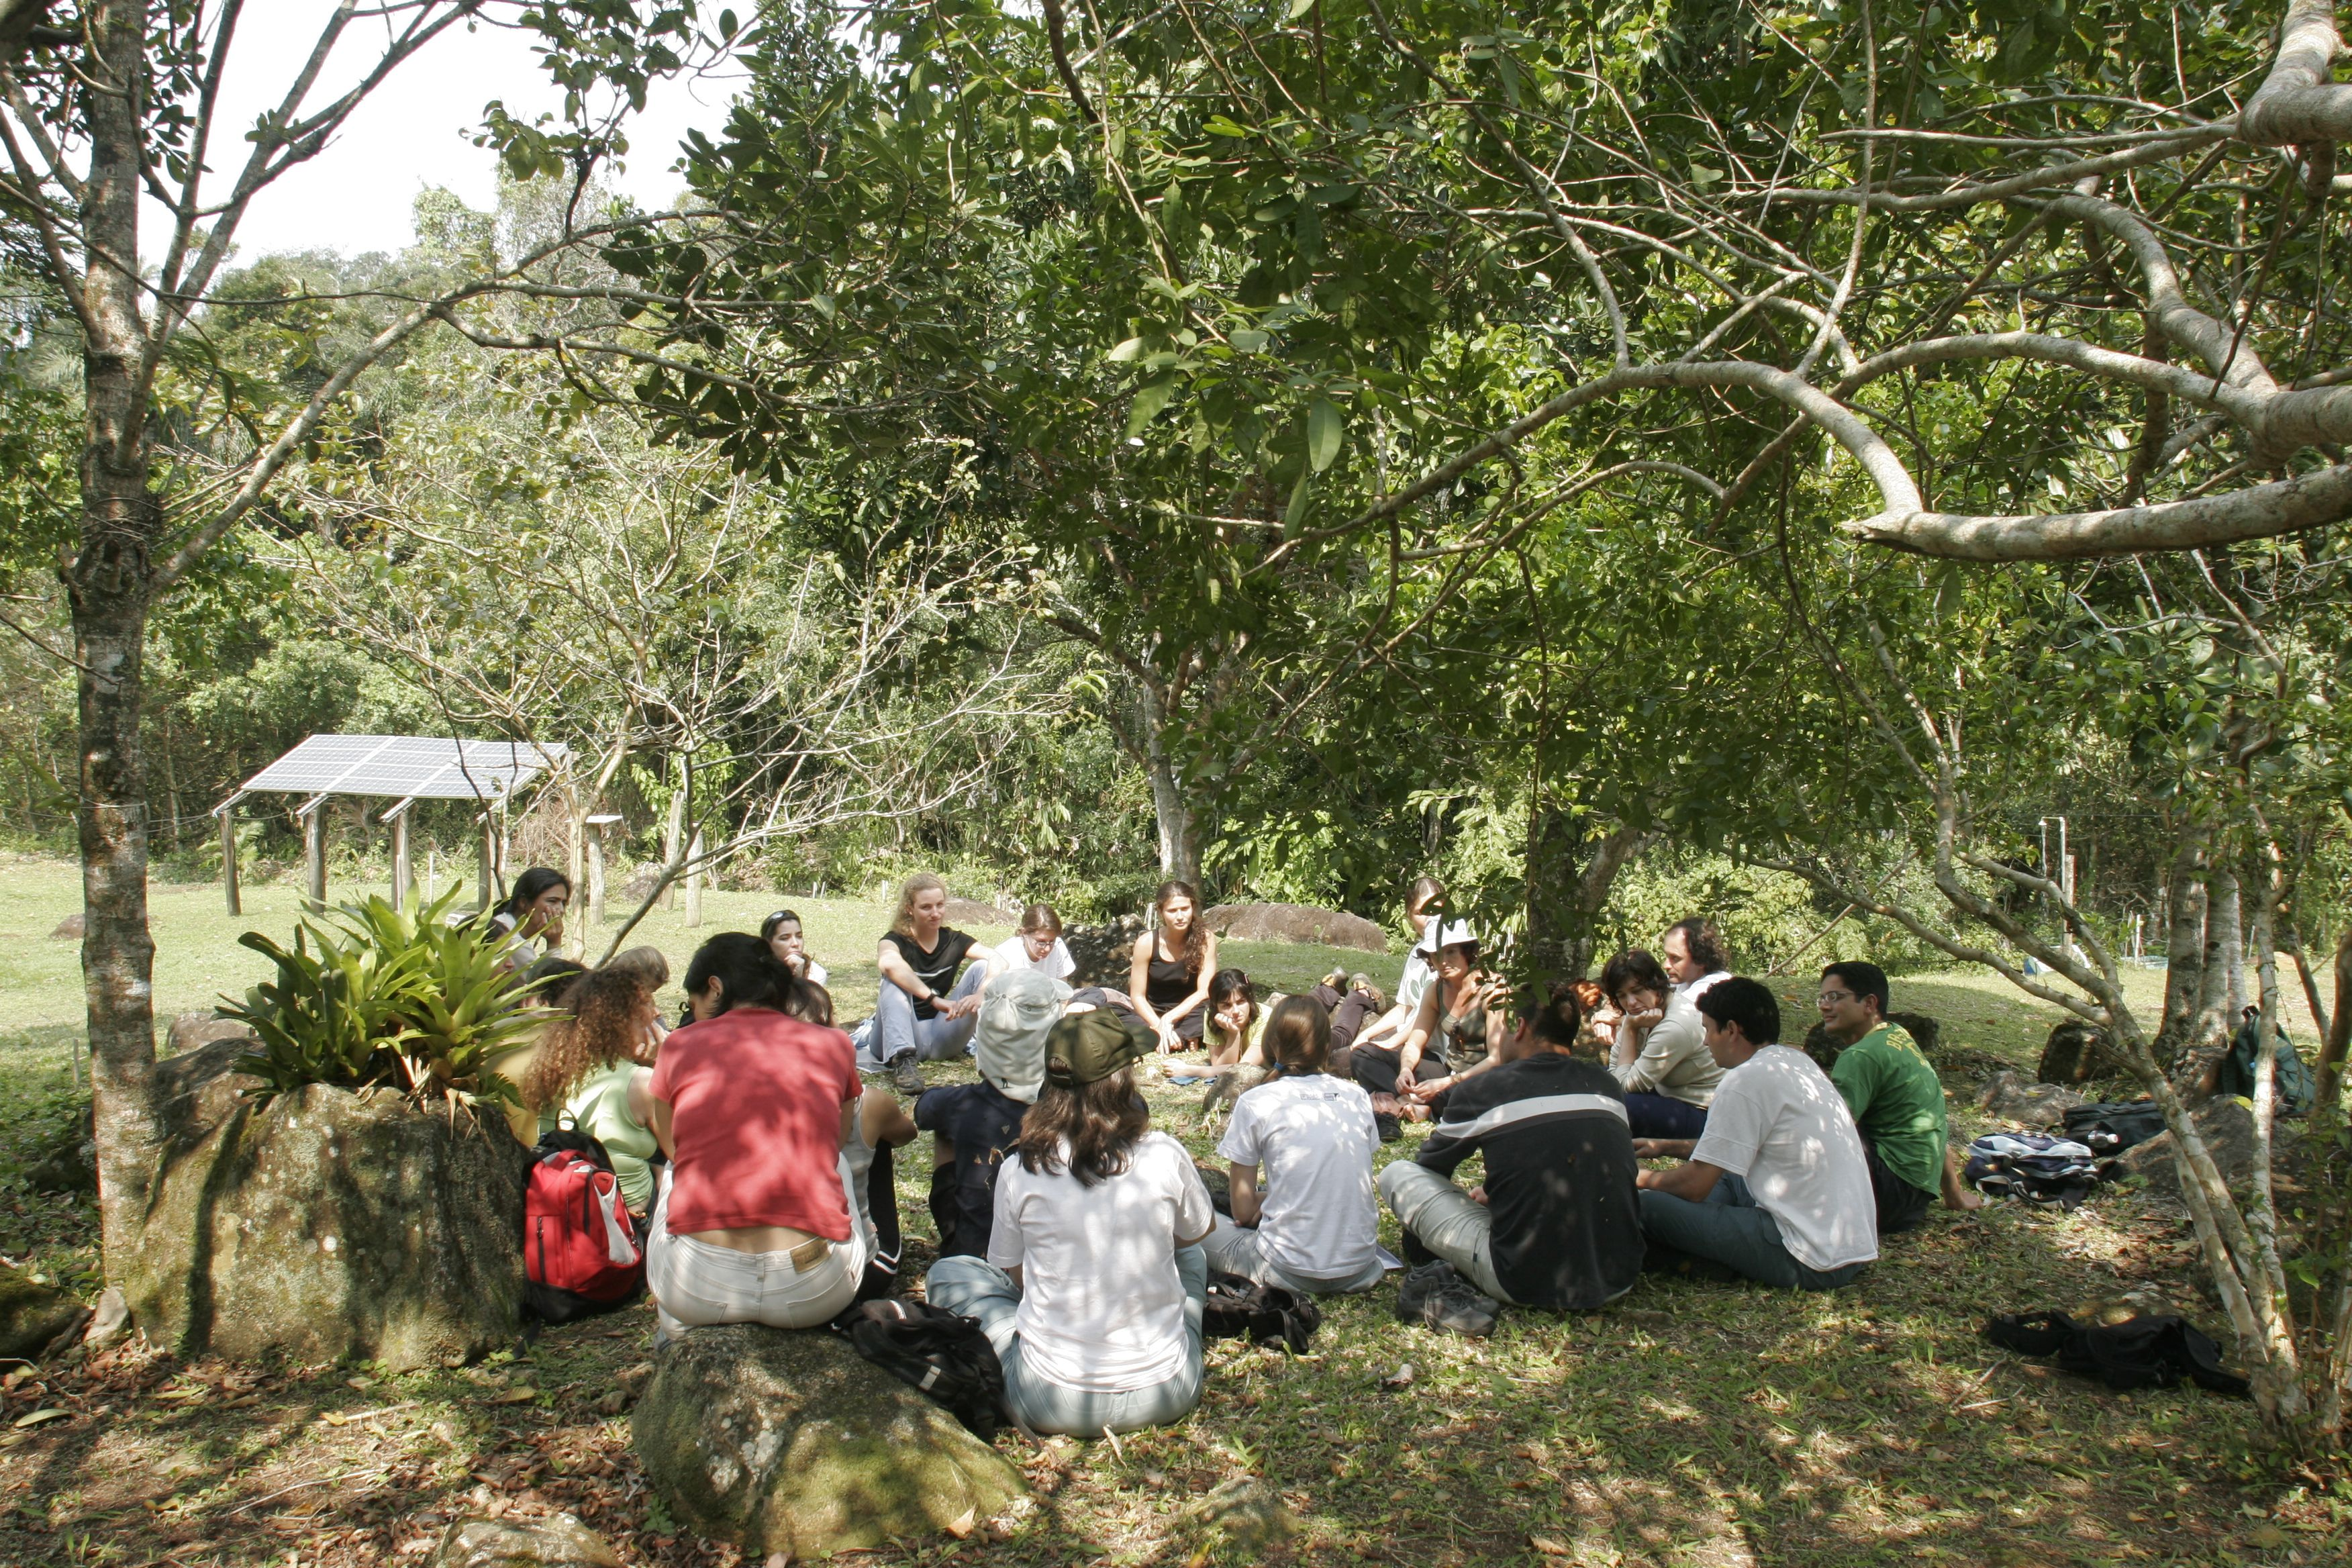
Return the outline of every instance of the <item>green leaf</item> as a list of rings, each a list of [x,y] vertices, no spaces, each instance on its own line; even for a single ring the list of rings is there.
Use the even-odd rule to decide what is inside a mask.
[[[1263,350],[1270,340],[1270,334],[1260,331],[1243,329],[1228,333],[1228,343],[1236,353],[1253,353]]]
[[[1148,383],[1136,394],[1126,432],[1129,438],[1138,436],[1169,402],[1176,388],[1178,377],[1171,374]]]
[[[1225,115],[1221,113],[1211,116],[1202,128],[1209,133],[1232,138],[1245,138],[1253,134],[1251,131],[1236,122]]]
[[[1328,468],[1343,446],[1345,416],[1338,406],[1328,399],[1318,397],[1310,405],[1307,422],[1307,454],[1314,472],[1319,473]]]
[[[1295,535],[1300,527],[1307,513],[1310,491],[1311,469],[1302,468],[1286,509],[1284,519],[1284,534],[1286,538]]]
[[[1292,0],[1286,15],[1289,20],[1297,20],[1314,7],[1318,0]]]
[[[1127,363],[1137,359],[1141,351],[1143,340],[1139,337],[1132,337],[1119,343],[1108,353],[1107,360],[1110,363]]]

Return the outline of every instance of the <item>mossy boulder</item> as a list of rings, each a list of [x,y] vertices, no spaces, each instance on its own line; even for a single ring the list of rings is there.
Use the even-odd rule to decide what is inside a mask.
[[[943,1531],[964,1533],[1001,1511],[1026,1489],[1016,1468],[937,1405],[856,1355],[847,1342],[824,1331],[786,1331],[751,1324],[692,1330],[658,1352],[651,1380],[632,1413],[633,1444],[656,1492],[680,1524],[709,1539],[733,1542],[751,1558],[779,1552],[807,1560]]]
[[[79,1322],[86,1313],[79,1300],[62,1289],[35,1282],[25,1271],[0,1264],[0,1358],[28,1361],[37,1359],[50,1343]]]
[[[259,1102],[243,1092],[255,1082],[232,1065],[251,1042],[225,1039],[159,1063],[155,1163],[148,1206],[137,1236],[121,1253],[118,1276],[136,1326],[175,1353],[249,1357],[278,1349],[305,1360],[375,1359],[397,1369],[469,1359],[510,1343],[520,1328],[523,1288],[522,1203],[530,1156],[494,1114],[480,1120],[444,1104],[420,1107],[390,1090],[362,1094],[316,1084]]]
[[[622,1568],[622,1562],[608,1542],[569,1513],[560,1513],[541,1521],[463,1517],[448,1525],[423,1568]]]

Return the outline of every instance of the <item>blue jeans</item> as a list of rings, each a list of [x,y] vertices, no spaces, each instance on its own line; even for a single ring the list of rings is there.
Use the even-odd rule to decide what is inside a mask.
[[[1673,1140],[1696,1140],[1704,1134],[1708,1110],[1669,1096],[1647,1091],[1636,1091],[1624,1095],[1631,1135],[1636,1138]]]
[[[1638,1192],[1644,1237],[1669,1251],[1667,1257],[1654,1258],[1654,1263],[1669,1261],[1672,1250],[1723,1265],[1748,1279],[1780,1288],[1824,1290],[1842,1287],[1855,1279],[1867,1264],[1859,1263],[1826,1272],[1805,1267],[1787,1250],[1772,1215],[1759,1205],[1746,1181],[1738,1176],[1724,1175],[1704,1202],[1695,1203],[1653,1188]]]
[[[1092,1437],[1106,1433],[1174,1423],[1198,1405],[1203,1379],[1203,1325],[1208,1265],[1202,1246],[1178,1248],[1173,1257],[1187,1300],[1186,1320],[1189,1346],[1185,1365],[1174,1375],[1158,1385],[1111,1394],[1072,1389],[1027,1372],[1014,1322],[1021,1293],[1005,1272],[978,1258],[961,1255],[940,1258],[927,1276],[925,1292],[929,1304],[978,1320],[1002,1363],[1009,1401],[1017,1418],[1034,1432]]]
[[[900,1054],[910,1051],[926,1060],[945,1058],[967,1050],[977,1022],[977,1012],[954,1019],[938,1016],[924,1020],[917,1017],[912,995],[886,978],[882,983],[868,1045],[874,1061],[886,1066]],[[970,964],[944,1000],[960,1000],[978,992],[987,973],[987,964],[976,962]]]

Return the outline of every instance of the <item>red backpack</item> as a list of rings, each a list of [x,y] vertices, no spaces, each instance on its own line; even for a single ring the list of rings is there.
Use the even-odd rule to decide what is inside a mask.
[[[543,1138],[528,1179],[525,1207],[526,1305],[530,1312],[546,1323],[559,1324],[622,1308],[637,1299],[645,1284],[644,1251],[602,1146],[593,1137],[559,1131]]]

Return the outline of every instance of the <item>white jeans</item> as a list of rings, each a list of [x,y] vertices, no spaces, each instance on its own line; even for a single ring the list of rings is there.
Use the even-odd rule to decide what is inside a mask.
[[[854,1300],[865,1263],[865,1248],[854,1230],[850,1239],[793,1251],[746,1253],[668,1232],[666,1215],[670,1190],[669,1171],[666,1166],[646,1246],[647,1288],[656,1300],[658,1330],[672,1338],[689,1328],[750,1321],[785,1330],[814,1327],[829,1321]]]

